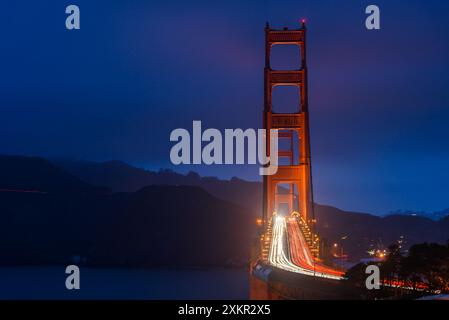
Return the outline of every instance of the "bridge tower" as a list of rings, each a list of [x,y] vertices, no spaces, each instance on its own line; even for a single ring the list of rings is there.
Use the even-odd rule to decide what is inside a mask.
[[[279,212],[281,206],[287,209],[288,215],[296,211],[312,231],[315,220],[313,206],[312,180],[311,173],[311,161],[307,85],[306,44],[306,27],[303,20],[299,29],[271,29],[267,22],[265,30],[264,108],[263,115],[263,124],[267,132],[267,157],[270,153],[269,142],[269,129],[278,129],[279,163],[277,174],[264,176],[263,203],[263,221],[266,227],[274,212]],[[299,47],[300,59],[300,64],[296,70],[275,70],[271,68],[270,60],[271,48],[276,45],[295,45]],[[273,110],[272,97],[273,89],[278,86],[294,86],[298,91],[300,98],[295,113],[278,113]]]

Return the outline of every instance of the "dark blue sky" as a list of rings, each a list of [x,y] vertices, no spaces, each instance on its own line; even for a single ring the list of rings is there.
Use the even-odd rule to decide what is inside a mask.
[[[309,22],[308,50],[312,144],[316,201],[345,209],[384,213],[394,209],[437,210],[449,207],[449,1],[354,1],[350,0],[306,1],[109,1],[20,1],[4,3],[0,15],[0,153],[97,160],[119,159],[152,169],[169,166],[169,133],[173,128],[191,126],[192,120],[202,120],[205,127],[230,128],[257,128],[261,126],[263,97],[264,25],[267,20],[275,27],[296,26],[299,19],[305,16]],[[255,166],[190,166],[176,169],[229,178],[235,176],[256,180],[258,171]],[[364,26],[365,6],[376,3],[381,9],[381,31],[367,31]],[[81,31],[65,30],[65,7],[72,3],[81,6]]]

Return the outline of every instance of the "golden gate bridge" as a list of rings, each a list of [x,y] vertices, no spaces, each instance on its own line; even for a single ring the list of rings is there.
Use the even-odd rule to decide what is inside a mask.
[[[262,221],[263,233],[261,237],[261,250],[260,255],[263,261],[275,267],[291,272],[317,277],[339,280],[343,278],[343,272],[324,265],[320,259],[319,238],[315,231],[315,224],[312,177],[309,123],[306,54],[306,27],[304,19],[299,29],[271,29],[267,22],[265,29],[265,53],[263,126],[266,131],[278,130],[278,153],[279,163],[277,173],[264,176],[263,191],[263,214]],[[271,53],[272,47],[277,45],[295,45],[299,47],[300,63],[295,70],[276,70],[271,67]],[[297,88],[300,98],[294,112],[277,112],[273,105],[273,92],[275,87],[292,86]],[[267,134],[266,147],[267,156],[270,157],[270,138]]]

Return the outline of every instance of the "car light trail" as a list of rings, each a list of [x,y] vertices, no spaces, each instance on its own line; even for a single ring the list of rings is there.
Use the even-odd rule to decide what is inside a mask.
[[[305,262],[298,265],[293,263],[286,252],[285,244],[290,243],[288,238],[286,218],[282,217],[276,216],[273,219],[273,225],[272,238],[269,256],[269,262],[274,266],[288,271],[307,275],[339,280],[342,279],[342,276],[326,272],[317,268],[314,264],[313,260],[309,257],[309,260],[305,258]]]
[[[314,258],[311,252],[304,236],[301,230],[297,218],[289,218],[287,224],[287,236],[289,241],[289,245],[291,260],[294,264],[310,270],[314,270],[316,274],[329,276],[333,276],[337,277],[341,279],[344,273],[342,272],[323,265],[319,263],[315,262]]]

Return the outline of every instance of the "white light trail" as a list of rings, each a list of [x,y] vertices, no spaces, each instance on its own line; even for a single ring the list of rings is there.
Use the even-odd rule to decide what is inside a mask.
[[[290,259],[287,255],[284,247],[284,243],[289,240],[287,238],[286,225],[286,221],[284,217],[276,216],[273,219],[274,223],[273,224],[272,238],[269,256],[269,260],[270,264],[277,267],[288,271],[307,275],[339,280],[343,278],[341,277],[329,274],[318,272],[312,269],[307,269],[296,265],[292,263]]]

